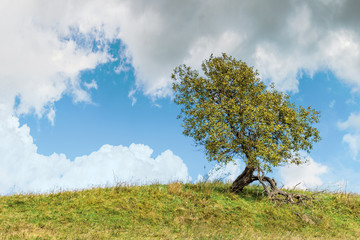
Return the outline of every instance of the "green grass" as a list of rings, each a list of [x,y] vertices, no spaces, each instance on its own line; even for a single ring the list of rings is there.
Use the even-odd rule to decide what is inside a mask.
[[[165,185],[156,184],[148,186],[120,186],[109,188],[98,188],[81,191],[55,193],[43,195],[17,195],[0,197],[0,239],[360,239],[360,196],[355,194],[333,193],[325,193],[318,195],[316,200],[308,206],[292,206],[285,204],[279,206],[262,195],[261,189],[255,186],[246,188],[241,194],[235,194],[229,191],[230,185],[216,182],[212,183],[186,184],[176,183]]]

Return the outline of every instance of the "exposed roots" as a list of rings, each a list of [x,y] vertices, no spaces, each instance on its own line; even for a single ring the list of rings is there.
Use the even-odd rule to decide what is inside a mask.
[[[264,172],[260,169],[246,167],[242,174],[235,180],[231,188],[232,192],[240,192],[246,186],[255,181],[259,181],[263,187],[266,194],[269,198],[280,203],[301,204],[305,204],[306,201],[312,200],[315,198],[312,196],[307,196],[302,194],[292,193],[287,192],[282,190],[278,188],[275,179],[272,179],[266,176],[264,176]],[[257,175],[253,175],[255,171],[257,171]]]
[[[292,203],[302,204],[306,201],[312,200],[313,198],[302,194],[292,193],[287,192],[277,188],[277,185],[275,180],[265,176],[264,177],[257,179],[262,185],[264,188],[264,190],[269,198],[273,199],[273,200],[285,203],[289,203],[294,204]],[[270,187],[265,183],[267,182],[270,186]]]
[[[313,200],[315,200],[315,196],[321,192],[313,193],[312,195],[308,196],[301,194],[288,192],[278,188],[275,179],[265,176],[264,172],[259,168],[252,168],[247,165],[242,173],[233,183],[231,189],[234,192],[240,192],[246,186],[255,181],[259,181],[264,189],[263,193],[265,193],[277,206],[285,204],[291,207],[291,211],[303,221],[309,224],[314,224],[319,221],[316,217],[312,215],[302,211],[296,210],[298,208],[293,208],[293,205],[302,205],[306,208],[311,208],[313,205]],[[253,174],[257,171],[257,175]]]

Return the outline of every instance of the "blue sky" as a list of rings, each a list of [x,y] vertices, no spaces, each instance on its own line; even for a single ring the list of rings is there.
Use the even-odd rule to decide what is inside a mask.
[[[199,70],[201,62],[212,54],[225,52],[256,67],[265,83],[274,82],[279,89],[289,93],[296,104],[304,106],[310,105],[321,112],[319,127],[322,139],[308,156],[309,164],[300,167],[290,166],[276,168],[272,174],[283,186],[290,187],[300,182],[299,187],[337,189],[360,192],[358,174],[360,167],[360,112],[359,103],[360,69],[360,29],[358,25],[360,4],[356,1],[273,1],[229,2],[215,1],[118,1],[54,1],[47,3],[35,0],[17,3],[2,0],[0,29],[4,34],[1,40],[0,73],[0,152],[3,157],[0,161],[0,194],[10,194],[18,192],[43,192],[61,189],[74,189],[115,184],[115,181],[133,183],[169,182],[174,180],[195,181],[207,175],[211,180],[225,175],[227,180],[234,180],[244,167],[240,160],[237,165],[231,164],[217,171],[211,170],[216,164],[207,162],[201,147],[195,147],[192,139],[182,135],[181,121],[176,118],[180,108],[173,103],[170,76],[173,69],[183,62]]]
[[[30,127],[33,138],[38,147],[38,153],[50,156],[54,152],[65,153],[68,158],[73,159],[78,156],[86,155],[97,150],[104,144],[129,146],[132,142],[151,146],[155,156],[170,148],[176,154],[187,159],[189,167],[189,174],[196,178],[198,174],[204,174],[203,168],[213,166],[204,161],[205,156],[199,147],[195,147],[192,140],[182,135],[181,121],[176,118],[180,109],[170,97],[156,100],[154,101],[141,94],[137,94],[135,105],[128,96],[135,82],[133,70],[125,73],[117,73],[112,70],[116,67],[116,63],[102,65],[93,70],[83,72],[81,78],[86,82],[96,81],[98,89],[91,91],[92,103],[74,103],[71,96],[65,96],[59,101],[55,103],[56,115],[54,125],[46,118],[40,119],[33,115],[26,115],[20,119],[22,124],[26,124]]]

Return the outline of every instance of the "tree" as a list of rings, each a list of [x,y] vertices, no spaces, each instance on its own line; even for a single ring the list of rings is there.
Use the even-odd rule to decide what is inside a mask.
[[[208,160],[226,164],[236,158],[242,158],[247,166],[232,184],[232,190],[236,192],[240,191],[246,186],[255,181],[260,182],[268,196],[274,197],[279,194],[291,201],[294,196],[277,188],[276,181],[264,175],[274,167],[290,163],[301,164],[306,161],[301,155],[302,151],[310,152],[314,143],[320,140],[319,131],[311,125],[319,122],[319,112],[311,108],[296,107],[289,99],[289,95],[276,90],[273,83],[268,87],[260,80],[258,72],[244,62],[223,54],[220,58],[211,55],[209,59],[204,61],[202,65],[203,75],[185,65],[178,66],[172,74],[175,103],[182,106],[181,111],[178,117],[183,120],[183,134],[194,138],[196,145],[204,146]]]

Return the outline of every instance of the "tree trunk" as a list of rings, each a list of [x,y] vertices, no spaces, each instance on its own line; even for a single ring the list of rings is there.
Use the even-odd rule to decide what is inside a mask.
[[[254,172],[256,169],[247,165],[241,175],[237,177],[237,178],[233,183],[231,189],[234,192],[238,192],[242,191],[243,188],[251,183],[256,180],[257,180],[254,175],[253,177]]]

